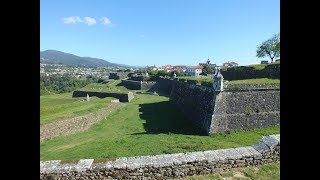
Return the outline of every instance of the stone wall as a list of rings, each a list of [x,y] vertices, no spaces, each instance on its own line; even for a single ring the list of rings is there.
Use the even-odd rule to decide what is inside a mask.
[[[214,100],[213,102],[214,93],[212,88],[197,85],[179,81],[173,81],[173,87],[170,96],[170,102],[179,108],[193,124],[202,130],[204,134],[208,134],[210,130],[211,122],[214,109]]]
[[[119,72],[115,73],[110,73],[109,75],[109,79],[115,79],[116,80],[123,79],[127,78],[129,73],[123,72]]]
[[[148,82],[142,82],[141,87],[142,90],[148,90],[152,89],[152,87],[157,83],[155,82],[150,81]]]
[[[211,87],[198,85],[194,84],[180,81],[171,81],[172,85],[171,86],[170,101],[178,107],[186,116],[190,120],[206,134],[210,134],[224,131],[267,127],[280,124],[280,87],[279,83],[267,84],[241,84],[225,85],[225,91],[216,94]]]
[[[156,83],[156,82],[149,81],[149,82],[136,81],[130,80],[122,80],[121,85],[127,88],[127,89],[134,90],[148,90],[152,88]]]
[[[142,82],[141,81],[125,80],[121,80],[121,85],[127,88],[127,89],[134,90],[141,90],[142,84]]]
[[[225,149],[194,152],[171,154],[165,154],[150,156],[124,157],[118,158],[116,160],[97,163],[94,162],[94,159],[82,159],[75,163],[61,163],[61,160],[45,161],[40,161],[40,179],[80,179],[84,178],[95,179],[160,179],[185,178],[186,176],[210,174],[217,172],[229,170],[233,168],[259,165],[276,161],[280,161],[280,134],[265,136],[257,143],[251,146]]]
[[[262,128],[280,124],[280,90],[248,90],[250,91],[230,92],[226,91],[216,94],[214,101],[215,103],[209,134],[213,133],[226,131],[231,130],[240,130],[256,128]]]
[[[87,93],[90,97],[95,96],[101,98],[109,97],[113,97],[119,99],[120,102],[130,102],[134,97],[132,92],[126,93],[118,93],[100,92],[82,91],[73,91],[73,93],[72,97],[86,97],[87,95]]]

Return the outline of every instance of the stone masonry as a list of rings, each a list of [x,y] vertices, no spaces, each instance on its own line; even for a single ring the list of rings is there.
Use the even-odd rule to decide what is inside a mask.
[[[165,154],[150,156],[124,157],[118,158],[116,160],[97,163],[94,162],[94,159],[80,159],[77,164],[67,163],[61,163],[61,160],[44,161],[40,161],[40,179],[154,179],[183,178],[187,176],[208,174],[223,171],[229,170],[233,168],[259,165],[276,161],[280,161],[280,134],[274,135],[264,136],[259,142],[251,146],[225,149],[194,152],[171,154]]]

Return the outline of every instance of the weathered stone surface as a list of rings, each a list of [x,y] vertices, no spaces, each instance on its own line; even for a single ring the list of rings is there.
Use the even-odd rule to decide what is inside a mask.
[[[223,149],[221,150],[214,150],[214,154],[215,152],[216,154],[219,159],[219,161],[223,161],[227,159],[227,155]]]
[[[208,161],[209,162],[214,162],[219,161],[219,158],[215,151],[211,150],[207,151],[204,151],[204,153],[203,151],[204,155]]]
[[[238,159],[240,159],[242,156],[238,151],[233,148],[229,148],[231,149],[224,149],[224,153],[228,156],[225,158],[233,160]]]
[[[274,149],[274,147],[278,145],[280,143],[276,137],[270,136],[265,136],[262,138],[262,142],[266,144],[270,149]]]
[[[254,149],[261,153],[265,153],[265,152],[269,151],[269,148],[264,142],[260,141],[251,147],[255,148]]]
[[[127,166],[127,158],[126,157],[123,157],[116,159],[114,165],[113,164],[114,168],[121,169],[125,169]]]
[[[84,171],[91,168],[92,162],[93,164],[94,159],[80,159],[80,160],[76,166],[76,171]]]
[[[242,158],[251,157],[252,155],[252,153],[245,147],[241,147],[239,148],[235,148],[236,152],[237,151],[241,154]]]
[[[115,167],[114,166],[115,161],[107,161],[105,166],[107,170],[111,170]]]
[[[152,166],[153,165],[152,160],[152,156],[141,156],[140,159],[140,163],[141,167],[145,167]]]
[[[51,161],[42,161],[40,164],[40,168],[41,166],[40,172],[49,173],[55,171],[58,165],[60,164],[61,160],[53,160]]]
[[[186,153],[186,158],[187,162],[197,162],[205,160],[206,158],[203,152],[199,151],[200,152],[196,152]]]
[[[280,134],[276,134],[278,135],[271,135],[269,136],[277,140],[279,143],[280,145]]]
[[[128,157],[127,160],[127,168],[129,169],[133,169],[140,168],[141,164],[140,159],[140,157]]]

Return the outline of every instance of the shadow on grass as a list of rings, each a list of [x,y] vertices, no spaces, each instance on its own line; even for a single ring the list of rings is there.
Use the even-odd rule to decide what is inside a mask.
[[[168,101],[163,102],[144,104],[139,105],[140,118],[145,121],[144,126],[146,133],[136,133],[132,135],[143,134],[161,134],[159,133],[167,134],[174,133],[172,134],[194,135],[198,135],[205,136],[205,134],[196,127],[189,121],[186,118],[177,108]]]

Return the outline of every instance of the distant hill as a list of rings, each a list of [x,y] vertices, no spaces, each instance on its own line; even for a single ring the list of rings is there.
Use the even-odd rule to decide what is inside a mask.
[[[102,59],[87,57],[80,57],[72,54],[54,50],[47,50],[45,51],[40,51],[40,63],[57,64],[63,64],[73,66],[77,66],[96,67],[100,66],[125,67],[131,67],[131,66],[120,64],[112,63]]]

